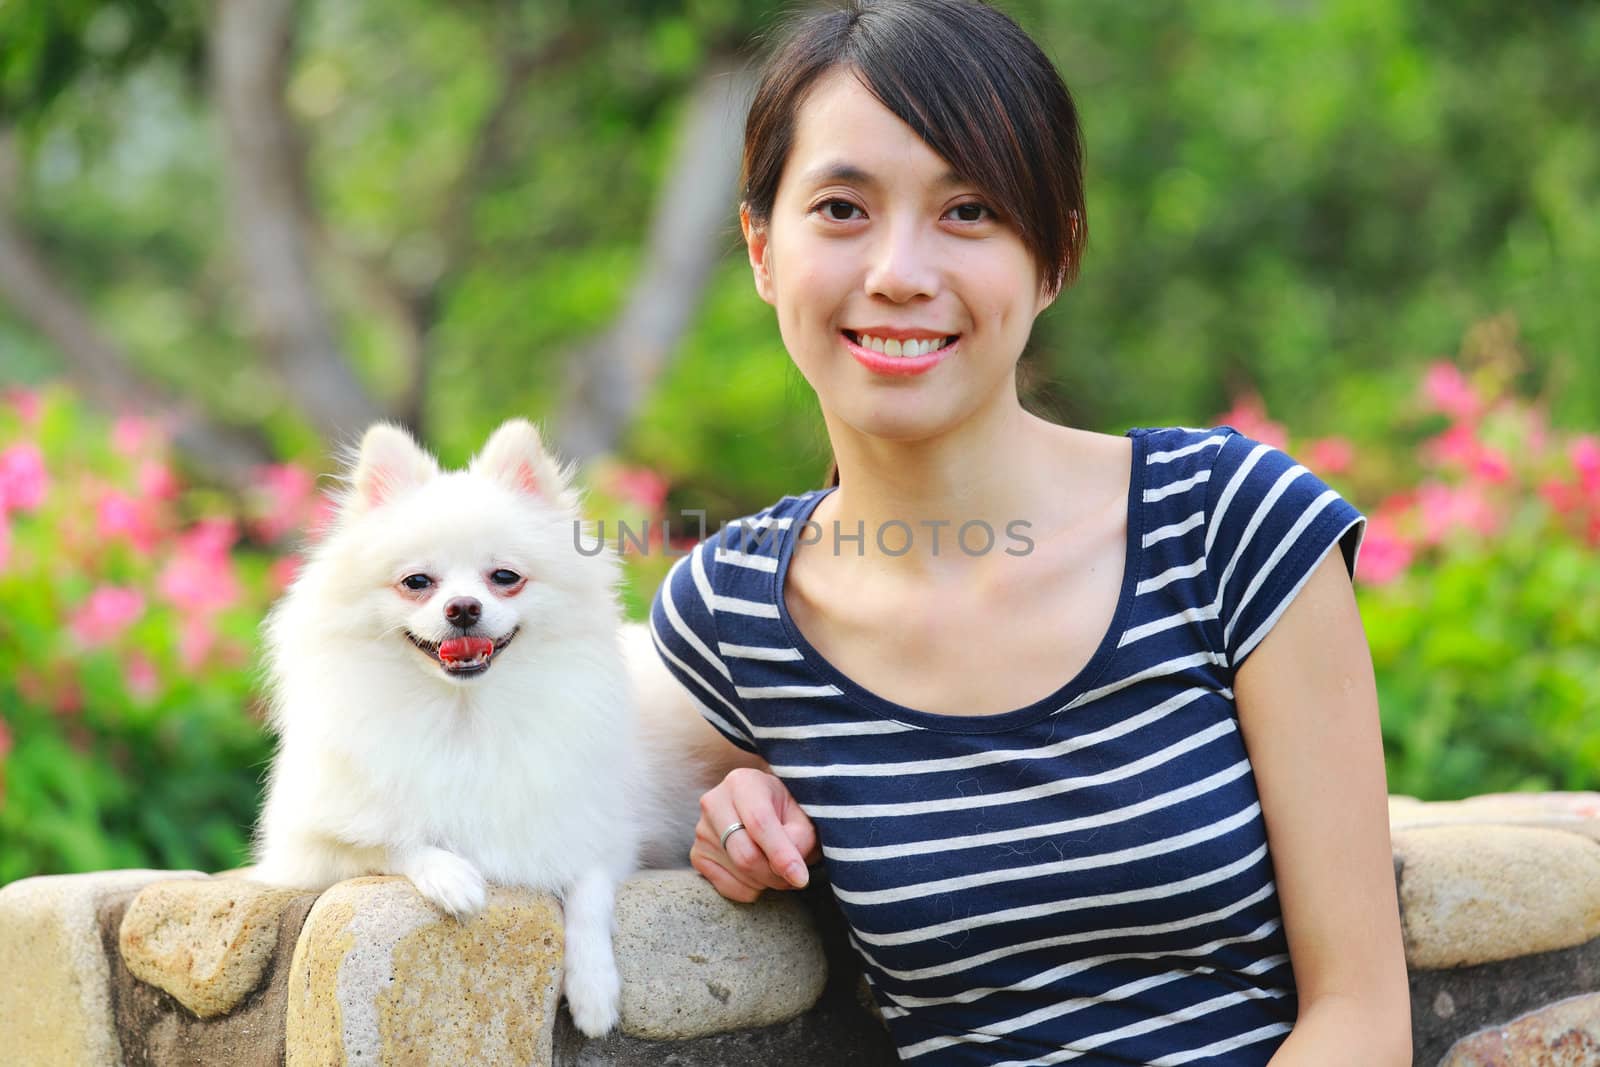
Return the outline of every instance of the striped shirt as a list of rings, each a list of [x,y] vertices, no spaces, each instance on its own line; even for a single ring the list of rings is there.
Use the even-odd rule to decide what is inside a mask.
[[[1348,503],[1284,453],[1225,428],[1133,430],[1125,569],[1112,624],[1087,664],[1052,695],[1018,711],[969,717],[922,713],[877,697],[843,675],[812,648],[790,620],[781,592],[795,540],[826,490],[789,497],[721,531],[680,560],[657,594],[650,621],[660,655],[723,735],[767,760],[817,826],[831,887],[902,1059],[920,1064],[1265,1064],[1292,1028],[1297,1000],[1257,788],[1237,722],[1233,676],[1335,544],[1352,572],[1365,521]]]

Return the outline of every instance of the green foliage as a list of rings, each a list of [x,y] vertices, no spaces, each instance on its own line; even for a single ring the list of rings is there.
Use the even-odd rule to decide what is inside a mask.
[[[99,76],[114,77],[156,55],[164,55],[191,72],[199,71],[202,36],[198,7],[190,0],[51,0],[47,3],[11,2],[0,6],[0,117],[19,116],[25,120],[36,119],[75,83]]]
[[[275,582],[264,553],[231,552],[232,526],[217,519],[218,501],[198,492],[179,493],[171,478],[155,426],[134,419],[120,423],[115,445],[103,422],[85,415],[64,393],[0,407],[0,530],[6,541],[0,568],[0,883],[38,873],[133,867],[223,869],[243,863],[269,747],[255,713],[255,680],[249,666],[256,626]]]
[[[1378,675],[1390,791],[1431,799],[1450,799],[1497,790],[1594,789],[1600,780],[1600,717],[1595,716],[1600,683],[1600,601],[1582,591],[1600,589],[1600,552],[1553,531],[1543,515],[1521,514],[1510,530],[1493,544],[1468,538],[1444,551],[1432,566],[1416,570],[1394,586],[1365,592],[1361,607]]]

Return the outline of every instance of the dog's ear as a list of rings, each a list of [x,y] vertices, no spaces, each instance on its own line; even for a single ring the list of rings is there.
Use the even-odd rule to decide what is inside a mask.
[[[362,438],[352,478],[352,492],[346,504],[359,512],[379,506],[405,490],[418,486],[437,476],[439,472],[437,462],[403,429],[390,423],[377,423],[370,427]]]
[[[567,475],[544,448],[536,427],[525,419],[513,419],[504,423],[492,434],[482,450],[472,461],[469,469],[472,473],[496,480],[516,491],[535,495],[552,503],[561,503],[565,498],[568,487]]]

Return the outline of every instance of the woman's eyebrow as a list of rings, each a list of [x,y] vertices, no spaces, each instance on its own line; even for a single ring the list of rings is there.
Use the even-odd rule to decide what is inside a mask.
[[[839,183],[869,187],[876,187],[881,183],[874,175],[854,164],[842,161],[822,164],[804,173],[801,180],[809,186]],[[953,170],[947,170],[935,183],[941,188],[968,184],[966,180]]]

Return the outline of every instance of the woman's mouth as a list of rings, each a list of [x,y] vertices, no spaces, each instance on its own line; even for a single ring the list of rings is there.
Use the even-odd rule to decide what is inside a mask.
[[[926,372],[953,352],[959,341],[960,335],[930,336],[907,338],[889,338],[865,332],[842,330],[841,335],[850,354],[868,370],[885,375],[913,375]]]

